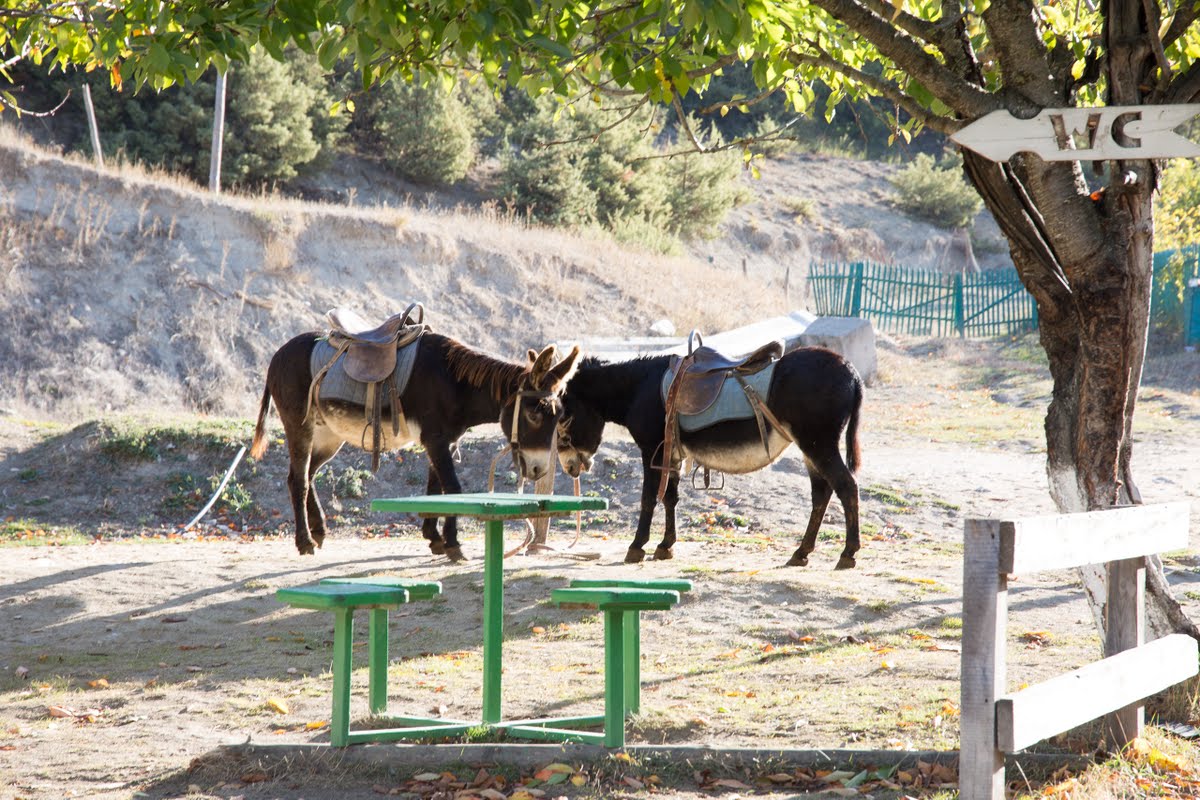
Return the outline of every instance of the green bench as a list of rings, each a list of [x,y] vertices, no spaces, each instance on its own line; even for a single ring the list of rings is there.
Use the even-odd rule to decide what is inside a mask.
[[[513,735],[527,738],[602,744],[607,747],[623,747],[625,743],[625,718],[640,710],[640,612],[651,610],[669,610],[680,602],[680,593],[690,591],[693,585],[687,580],[592,580],[576,579],[567,588],[552,590],[551,601],[557,605],[595,607],[604,613],[605,671],[605,710],[603,716],[532,720],[504,727]],[[564,727],[568,725],[588,726],[602,724],[603,732],[595,733]]]
[[[332,611],[334,615],[334,638],[332,667],[333,681],[332,713],[330,727],[331,745],[340,747],[358,741],[376,741],[376,731],[350,732],[349,714],[353,635],[353,615],[356,610],[369,610],[368,635],[369,707],[372,714],[383,714],[387,709],[388,611],[411,601],[431,598],[441,593],[441,583],[416,581],[390,577],[366,578],[333,578],[321,580],[320,584],[276,590],[276,596],[280,601],[297,608]]]

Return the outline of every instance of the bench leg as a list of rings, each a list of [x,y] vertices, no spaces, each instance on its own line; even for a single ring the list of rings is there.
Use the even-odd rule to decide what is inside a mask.
[[[335,623],[332,669],[333,679],[332,713],[331,720],[331,746],[342,747],[348,745],[350,690],[350,681],[352,662],[353,621],[351,609],[334,609]]]
[[[371,609],[369,613],[369,709],[372,714],[382,714],[387,710],[388,658],[388,609]]]
[[[620,610],[610,610],[605,612],[605,703],[604,746],[612,748],[625,746],[625,712],[626,704],[625,689],[626,685],[624,668],[626,663],[624,626],[625,612]]]
[[[635,610],[624,611],[624,672],[625,680],[624,696],[625,713],[627,717],[640,711],[640,612]]]

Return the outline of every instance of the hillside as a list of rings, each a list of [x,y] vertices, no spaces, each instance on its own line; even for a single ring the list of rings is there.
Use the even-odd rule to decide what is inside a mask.
[[[249,414],[258,400],[264,368],[275,349],[298,332],[321,327],[326,309],[346,304],[375,319],[418,301],[435,329],[502,357],[515,358],[546,341],[643,334],[656,319],[670,318],[679,329],[720,330],[803,306],[803,276],[811,260],[866,258],[936,266],[946,258],[948,234],[893,213],[887,202],[887,165],[799,154],[764,166],[762,180],[748,182],[756,200],[733,213],[715,239],[694,243],[685,257],[666,257],[618,245],[602,236],[529,228],[490,207],[447,203],[406,192],[363,164],[343,163],[320,178],[324,194],[347,202],[319,203],[276,197],[214,196],[193,185],[130,168],[104,170],[39,149],[0,129],[0,243],[0,314],[9,327],[0,347],[0,405],[71,417],[148,407],[193,409],[212,413]]]

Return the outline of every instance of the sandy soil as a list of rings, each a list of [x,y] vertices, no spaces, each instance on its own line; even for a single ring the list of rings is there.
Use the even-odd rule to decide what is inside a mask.
[[[1014,360],[994,343],[883,343],[880,381],[868,391],[863,427],[864,547],[854,572],[832,572],[842,536],[836,499],[820,547],[809,568],[783,568],[807,517],[808,481],[795,454],[754,475],[730,477],[722,493],[686,492],[679,510],[681,534],[674,561],[621,564],[633,526],[640,472],[634,446],[614,431],[585,487],[611,499],[610,512],[591,516],[575,549],[599,554],[593,562],[549,554],[512,556],[506,563],[505,713],[511,716],[600,710],[602,701],[601,621],[593,614],[548,606],[550,590],[577,576],[687,577],[696,588],[675,611],[648,614],[644,628],[644,711],[630,726],[630,743],[795,748],[956,749],[962,520],[1051,512],[1038,436],[1041,368]],[[243,764],[212,764],[220,745],[230,743],[319,743],[328,739],[331,621],[326,614],[290,610],[274,600],[273,590],[331,576],[385,573],[443,581],[443,597],[393,614],[392,709],[424,714],[473,717],[480,709],[481,538],[479,524],[466,522],[466,562],[456,564],[428,555],[414,520],[368,513],[365,499],[334,498],[334,535],[314,558],[297,556],[289,538],[281,447],[243,475],[258,504],[252,512],[207,520],[203,535],[173,536],[168,513],[147,521],[163,486],[136,474],[113,490],[120,464],[102,467],[68,431],[51,434],[8,416],[0,426],[8,476],[0,480],[0,496],[27,519],[45,508],[48,528],[65,514],[56,502],[28,503],[54,487],[15,479],[49,451],[75,441],[79,482],[120,493],[105,522],[81,525],[94,544],[8,549],[0,600],[0,761],[1,797],[236,797],[367,797],[401,788],[412,775],[276,768],[265,774]],[[1095,658],[1098,642],[1072,573],[1018,577],[1011,596],[1010,682],[1031,682]],[[1174,388],[1147,387],[1138,457],[1147,502],[1198,498],[1200,475],[1194,435],[1200,430],[1200,398]],[[386,463],[370,495],[419,493],[423,458],[411,453]],[[1177,597],[1200,617],[1200,559],[1177,553],[1168,562]],[[464,446],[463,482],[481,489],[496,440],[483,430]],[[564,548],[574,537],[573,524],[559,521],[550,541]],[[361,691],[351,710],[360,723],[368,716]],[[362,454],[344,453],[334,463],[363,465]],[[689,778],[676,788],[685,798],[698,789]],[[179,455],[218,464],[229,456]],[[521,529],[508,526],[509,545],[520,543]],[[621,794],[612,786],[588,797]]]

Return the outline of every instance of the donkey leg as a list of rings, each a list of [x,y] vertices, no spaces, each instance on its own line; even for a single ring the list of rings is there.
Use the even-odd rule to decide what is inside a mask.
[[[644,560],[645,556],[644,547],[648,541],[653,514],[657,503],[658,471],[653,467],[652,460],[653,449],[643,449],[642,457],[644,474],[640,505],[640,513],[634,540],[631,544],[624,559],[626,563],[638,563]]]
[[[428,545],[432,554],[437,555],[445,555],[445,547],[441,536],[438,530],[436,517],[427,517],[422,522],[422,535],[428,541]],[[427,486],[427,495],[442,494],[442,488],[435,472],[431,465],[428,471]]]
[[[325,516],[313,480],[318,470],[340,450],[342,443],[338,438],[322,434],[323,428],[318,428],[314,436],[308,471],[308,489],[306,497],[306,505],[311,538],[317,548],[321,547],[327,532]]]
[[[808,556],[815,550],[817,537],[828,504],[833,492],[833,488],[810,461],[808,465],[811,486],[812,508],[808,525],[800,546],[794,553],[787,563],[788,566],[808,566]]]
[[[676,508],[679,497],[678,488],[680,477],[677,473],[671,473],[664,495],[664,514],[665,526],[664,537],[656,549],[654,556],[655,560],[667,560],[673,558],[673,546],[676,541]]]
[[[423,442],[430,462],[431,473],[435,473],[443,494],[458,494],[463,491],[454,468],[450,448],[450,442],[439,440],[435,441]],[[460,561],[465,559],[458,541],[456,517],[445,517],[442,533],[445,554],[451,561]]]
[[[856,565],[855,556],[860,546],[859,497],[858,484],[853,474],[844,464],[839,457],[833,468],[830,479],[844,511],[846,530],[846,544],[835,569],[849,569]]]
[[[315,553],[315,545],[310,533],[308,512],[309,504],[308,499],[311,491],[309,466],[312,448],[312,431],[301,429],[293,431],[285,431],[289,452],[289,470],[287,478],[287,484],[295,518],[295,545],[301,555],[311,555]]]

